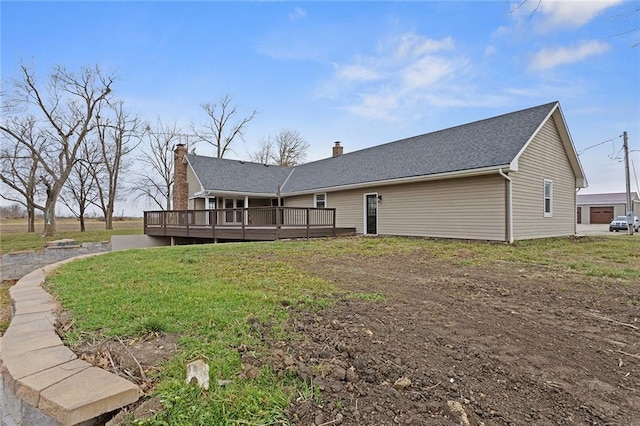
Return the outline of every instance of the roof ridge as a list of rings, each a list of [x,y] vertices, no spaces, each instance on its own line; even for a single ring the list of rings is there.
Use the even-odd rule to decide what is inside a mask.
[[[290,178],[293,174],[296,169],[297,166],[293,166],[291,171],[286,178],[282,184],[281,184],[280,189],[281,193],[283,191],[286,185]]]
[[[252,161],[237,159],[221,158],[203,155],[194,154],[186,153],[185,156],[201,158],[208,160],[221,161],[228,162],[232,162],[244,164],[256,165],[266,167],[272,167],[282,169],[290,169],[291,167],[277,165],[275,164],[270,164]]]
[[[509,112],[490,117],[485,118],[440,129],[392,141],[387,142],[353,151],[348,152],[336,157],[328,157],[298,165],[297,167],[303,166],[320,162],[329,161],[342,157],[347,156],[365,151],[374,149],[401,142],[423,137],[427,135],[432,135],[455,129],[469,126],[491,120],[499,119],[499,118],[526,112],[531,110],[540,109],[554,105],[559,104],[558,100],[516,111]]]

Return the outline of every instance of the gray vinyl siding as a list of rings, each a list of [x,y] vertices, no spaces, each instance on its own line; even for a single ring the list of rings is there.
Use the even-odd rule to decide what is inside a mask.
[[[284,207],[313,207],[313,195],[309,194],[307,195],[302,195],[286,197],[284,200]]]
[[[336,227],[356,227],[356,233],[363,234],[364,208],[364,201],[363,194],[376,191],[368,190],[353,190],[332,192],[328,192],[326,198],[328,207],[336,209]]]
[[[327,193],[328,206],[337,209],[337,227],[355,227],[357,233],[364,234],[365,194],[378,193],[382,198],[378,205],[378,234],[385,235],[414,236],[505,241],[505,186],[503,177],[493,175],[396,185],[390,185]]]
[[[505,240],[505,180],[497,174],[493,175],[466,178],[462,178],[390,187],[379,192],[382,196],[378,226],[380,234],[408,235],[449,238],[492,240]]]
[[[198,180],[191,167],[187,167],[187,176],[188,192],[188,196],[190,200],[193,196],[194,198],[194,194],[202,190],[201,185],[200,185]]]
[[[514,239],[523,239],[575,235],[576,199],[576,177],[568,160],[567,154],[559,136],[554,119],[550,117],[519,158],[518,171],[510,173],[513,183],[513,207]],[[544,217],[544,179],[552,180],[552,217]]]
[[[201,198],[197,198],[195,199],[190,199],[189,202],[190,206],[192,203],[192,207],[191,205],[190,208],[198,210],[203,210],[208,208],[205,204],[206,199]]]

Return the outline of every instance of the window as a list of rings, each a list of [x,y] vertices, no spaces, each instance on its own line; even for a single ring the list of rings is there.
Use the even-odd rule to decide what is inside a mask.
[[[244,199],[224,198],[224,208],[229,210],[225,212],[225,221],[228,223],[232,223],[234,222],[241,223],[243,219],[243,211],[237,209],[242,209],[245,207],[245,203]]]
[[[317,208],[326,208],[326,194],[315,194],[314,201],[314,207]]]
[[[553,181],[545,179],[544,182],[544,217],[552,217],[553,192]]]

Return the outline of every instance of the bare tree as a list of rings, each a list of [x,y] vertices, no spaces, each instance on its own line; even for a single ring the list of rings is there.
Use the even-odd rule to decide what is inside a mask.
[[[266,164],[273,164],[285,167],[291,167],[300,164],[306,159],[306,155],[309,145],[303,137],[297,131],[282,129],[273,139],[269,137],[263,141],[259,150],[255,153],[250,155],[251,161],[260,162]]]
[[[290,167],[300,164],[306,159],[306,155],[309,145],[303,137],[296,131],[282,129],[275,137],[275,141],[277,150],[276,154],[275,163],[280,166]]]
[[[268,137],[262,140],[259,150],[253,153],[249,154],[250,160],[257,163],[268,164],[273,164],[275,155],[272,138]]]
[[[144,147],[140,160],[144,167],[143,171],[138,174],[138,178],[134,186],[134,191],[138,194],[136,199],[144,198],[150,205],[155,205],[164,210],[171,210],[172,202],[172,193],[174,177],[173,168],[173,153],[174,145],[180,141],[180,133],[175,124],[165,128],[160,120],[157,124],[153,131],[148,125],[144,137]]]
[[[23,207],[22,203],[15,203],[8,206],[0,206],[0,217],[13,219],[24,218],[26,214],[26,212]]]
[[[80,231],[85,233],[86,229],[85,218],[88,207],[96,202],[98,196],[94,171],[101,164],[96,142],[87,139],[80,150],[79,157],[60,194],[60,200],[80,222]]]
[[[113,76],[104,75],[98,67],[85,67],[77,74],[69,71],[62,67],[55,67],[49,78],[47,86],[43,89],[37,82],[33,71],[29,66],[20,65],[20,78],[12,80],[10,99],[15,104],[22,104],[25,109],[31,108],[42,117],[42,133],[48,142],[41,149],[26,141],[22,141],[36,158],[42,170],[40,181],[45,185],[47,197],[44,208],[45,218],[44,235],[48,236],[56,234],[55,212],[57,200],[77,160],[79,151],[87,135],[91,131],[94,117],[98,105],[107,101],[114,80]],[[1,125],[0,130],[7,132]]]
[[[93,175],[98,196],[92,203],[101,209],[104,216],[106,229],[113,229],[113,218],[120,182],[120,175],[129,165],[127,157],[141,142],[141,122],[138,117],[133,116],[124,110],[123,101],[114,103],[107,108],[100,107],[97,112],[95,124],[98,140],[99,161],[95,162],[90,170]]]
[[[258,111],[254,109],[248,116],[242,118],[238,118],[239,113],[237,107],[231,104],[232,100],[231,96],[227,94],[219,99],[218,103],[207,103],[200,105],[208,117],[208,122],[200,127],[192,126],[193,131],[200,141],[206,142],[214,147],[217,158],[223,158],[228,151],[232,151],[230,146],[236,138],[242,139],[244,127],[257,115]]]
[[[39,163],[36,157],[32,153],[32,149],[41,150],[46,142],[38,130],[36,119],[32,116],[24,117],[8,117],[0,126],[2,138],[2,145],[0,149],[0,181],[13,192],[1,191],[0,197],[19,204],[25,207],[27,215],[27,232],[35,232],[35,212],[37,208],[43,211],[44,207],[37,204],[36,199],[38,194],[37,190]]]

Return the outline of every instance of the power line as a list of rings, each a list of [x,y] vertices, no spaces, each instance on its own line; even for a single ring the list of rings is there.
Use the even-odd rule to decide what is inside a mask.
[[[585,148],[578,152],[578,155],[580,155],[586,151],[609,142],[613,142],[617,139],[621,137],[622,136],[616,136],[618,137],[611,138],[609,139],[590,146]]]

